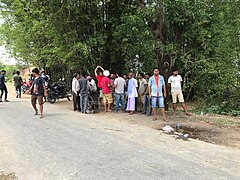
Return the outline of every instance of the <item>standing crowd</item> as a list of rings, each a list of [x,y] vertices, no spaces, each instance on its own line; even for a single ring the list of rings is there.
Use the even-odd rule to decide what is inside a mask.
[[[184,100],[181,85],[182,87],[182,77],[178,74],[178,70],[174,68],[172,76],[169,77],[167,84],[165,82],[164,77],[159,74],[159,69],[154,67],[153,75],[147,74],[139,73],[136,80],[134,73],[131,73],[122,75],[121,73],[112,74],[107,70],[100,66],[97,66],[95,70],[95,78],[92,76],[86,76],[86,74],[81,74],[75,73],[72,82],[73,101],[73,105],[74,111],[79,111],[83,113],[88,113],[89,95],[90,94],[94,101],[96,106],[94,107],[98,108],[99,104],[103,103],[105,113],[106,112],[111,112],[115,104],[115,112],[118,113],[120,109],[124,112],[127,112],[131,115],[135,113],[140,106],[142,113],[150,117],[153,113],[153,121],[157,120],[157,107],[159,107],[161,111],[164,121],[169,121],[166,117],[165,112],[164,100],[167,96],[167,88],[170,88],[173,103],[174,115],[176,117],[177,106],[177,102],[180,102],[184,111],[186,115],[191,115],[187,110]]]

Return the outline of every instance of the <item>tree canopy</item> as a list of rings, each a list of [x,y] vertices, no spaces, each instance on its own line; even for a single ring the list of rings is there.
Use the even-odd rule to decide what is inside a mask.
[[[109,0],[93,0],[89,1],[79,0],[51,0],[47,1],[37,0],[1,0],[1,14],[4,19],[4,23],[1,28],[1,38],[12,55],[20,61],[53,71],[58,74],[80,70],[90,72],[99,64],[114,72],[125,72],[134,71],[151,72],[153,67],[158,66],[165,78],[169,76],[173,67],[178,67],[185,80],[184,89],[187,97],[203,99],[208,102],[213,99],[221,100],[224,92],[227,88],[234,90],[239,87],[240,45],[240,0],[234,0],[223,1],[215,0]]]

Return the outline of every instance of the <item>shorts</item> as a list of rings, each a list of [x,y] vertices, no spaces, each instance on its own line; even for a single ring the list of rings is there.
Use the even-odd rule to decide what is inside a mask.
[[[113,101],[112,94],[110,93],[108,94],[103,94],[103,103],[105,104],[106,103],[111,104]]]
[[[38,100],[39,105],[43,105],[44,104],[43,97],[42,95],[32,95],[31,98],[31,103],[34,105],[36,105],[36,101]]]
[[[176,104],[177,103],[177,99],[178,99],[180,103],[184,103],[184,98],[182,93],[172,93],[172,98],[173,104]]]
[[[160,97],[153,96],[151,100],[152,106],[152,108],[156,108],[157,104],[157,100],[158,102],[158,104],[160,108],[164,108],[164,97],[162,96],[158,96]]]

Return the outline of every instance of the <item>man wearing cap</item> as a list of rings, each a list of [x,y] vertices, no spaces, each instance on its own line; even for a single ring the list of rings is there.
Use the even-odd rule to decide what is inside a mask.
[[[102,79],[102,85],[101,83],[102,88],[103,100],[105,112],[111,112],[111,105],[113,101],[112,96],[110,89],[111,85],[110,79],[108,77],[110,74],[111,73],[107,70],[106,70],[103,72],[104,76]]]

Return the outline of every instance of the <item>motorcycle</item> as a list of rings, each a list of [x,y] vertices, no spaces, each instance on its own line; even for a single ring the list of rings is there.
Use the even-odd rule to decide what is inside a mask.
[[[63,79],[61,79],[56,83],[51,84],[53,85],[48,86],[48,94],[47,98],[48,102],[52,103],[52,104],[56,102],[57,99],[62,99],[67,98],[69,102],[70,101],[70,97],[72,96],[67,90],[66,82],[63,77]]]
[[[31,84],[30,82],[23,82],[22,87],[21,85],[21,89],[23,93],[24,94],[25,94],[27,90],[28,92],[29,88],[30,90]]]

